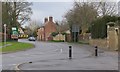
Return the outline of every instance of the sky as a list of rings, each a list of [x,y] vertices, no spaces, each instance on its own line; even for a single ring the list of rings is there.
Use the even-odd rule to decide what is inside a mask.
[[[44,22],[44,18],[47,17],[52,16],[55,22],[56,21],[62,21],[64,17],[65,13],[67,13],[67,10],[68,12],[71,8],[72,9],[74,1],[75,0],[61,0],[63,1],[59,0],[50,0],[52,1],[45,0],[41,0],[37,1],[39,0],[34,0],[33,3],[33,5],[31,6],[33,13],[31,16],[31,20],[33,21],[37,21],[36,22],[41,24],[42,23]],[[29,22],[28,22],[24,25],[28,25]],[[115,2],[115,0],[110,0],[113,1]],[[86,0],[82,0],[80,1],[84,1]]]
[[[73,6],[73,2],[33,2],[33,4],[31,8],[32,8],[33,14],[31,16],[31,20],[34,21],[43,23],[44,22],[44,18],[47,17],[52,16],[54,19],[54,21],[62,21],[63,17],[64,19],[65,12],[66,14],[68,10],[69,11]]]

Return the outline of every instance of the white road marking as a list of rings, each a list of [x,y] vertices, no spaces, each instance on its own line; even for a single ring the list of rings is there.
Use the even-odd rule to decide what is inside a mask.
[[[16,64],[8,64],[8,66],[14,65],[18,65]]]
[[[60,52],[62,53],[62,47]]]

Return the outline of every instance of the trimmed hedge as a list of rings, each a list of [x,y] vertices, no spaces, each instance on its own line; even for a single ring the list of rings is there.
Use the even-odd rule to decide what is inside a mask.
[[[95,39],[102,38],[102,39],[107,37],[107,25],[105,25],[109,22],[116,22],[118,19],[118,17],[114,16],[102,16],[104,17],[99,17],[99,18],[92,22],[90,29],[91,35],[93,39]]]

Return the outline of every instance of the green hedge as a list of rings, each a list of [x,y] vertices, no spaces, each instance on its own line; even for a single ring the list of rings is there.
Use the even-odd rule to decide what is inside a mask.
[[[102,39],[107,37],[107,25],[105,25],[109,22],[116,22],[118,19],[118,17],[114,16],[102,16],[104,17],[99,17],[99,18],[92,22],[90,29],[91,35],[93,39],[102,38]]]

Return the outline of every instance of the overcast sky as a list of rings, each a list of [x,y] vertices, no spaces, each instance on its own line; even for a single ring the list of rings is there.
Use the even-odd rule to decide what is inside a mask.
[[[39,22],[43,22],[42,23],[44,22],[44,18],[46,17],[53,16],[55,22],[56,21],[61,21],[63,18],[66,12],[70,10],[73,6],[73,2],[33,2],[32,9],[33,13],[31,17],[31,20]]]
[[[63,1],[59,2],[56,2],[59,0],[51,2],[48,1],[48,2],[45,0],[45,3],[44,0],[40,0],[44,2],[38,2],[35,0],[33,3],[32,7],[31,5],[33,13],[31,17],[32,22],[33,21],[40,22],[38,23],[42,22],[43,23],[44,22],[44,18],[46,17],[53,16],[55,22],[56,21],[61,21],[63,18],[66,12],[70,10],[73,6],[73,4],[74,0],[65,0],[62,2]],[[69,2],[64,2],[64,1],[68,1]]]

